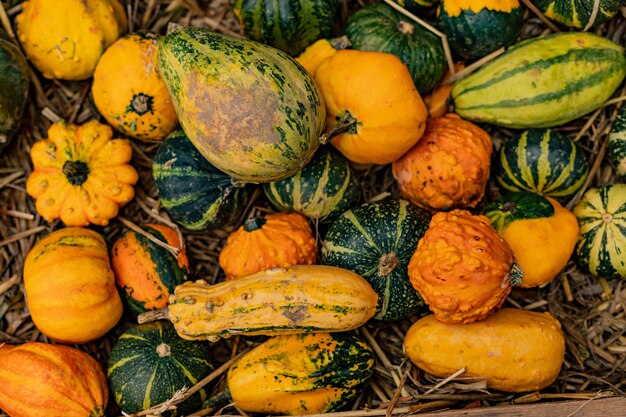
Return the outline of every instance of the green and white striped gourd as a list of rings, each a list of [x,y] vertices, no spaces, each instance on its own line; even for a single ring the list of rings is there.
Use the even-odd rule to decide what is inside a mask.
[[[537,7],[545,16],[554,21],[570,27],[587,30],[590,28],[595,27],[611,19],[619,10],[624,4],[623,0],[534,0],[533,2]]]
[[[626,106],[622,106],[619,111],[608,139],[608,155],[609,159],[614,166],[619,177],[624,181],[626,181]]]

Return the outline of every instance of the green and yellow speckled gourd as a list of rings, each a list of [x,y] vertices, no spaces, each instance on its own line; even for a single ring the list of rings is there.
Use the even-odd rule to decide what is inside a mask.
[[[587,30],[593,27],[596,27],[612,18],[624,4],[623,0],[534,0],[533,2],[538,9],[547,17],[552,20],[570,27]]]
[[[21,120],[26,104],[29,82],[29,70],[28,65],[18,46],[12,41],[4,30],[0,29],[0,153],[17,131],[20,125]]]
[[[619,111],[616,119],[612,127],[608,140],[608,156],[610,160],[615,168],[616,172],[622,181],[626,181],[626,106],[622,106]]]

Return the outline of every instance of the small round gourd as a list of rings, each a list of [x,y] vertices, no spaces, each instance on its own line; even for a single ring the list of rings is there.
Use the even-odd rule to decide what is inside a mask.
[[[421,11],[425,9],[434,5],[440,1],[438,0],[394,0],[394,2],[407,9],[411,11]]]
[[[626,181],[626,106],[622,106],[619,111],[608,139],[608,151],[607,151],[609,159],[612,163],[619,177],[624,181]]]
[[[29,71],[28,64],[18,46],[14,43],[3,29],[0,29],[0,153],[16,133],[21,123],[21,119],[25,108],[27,99],[29,82]]]
[[[548,18],[554,21],[570,27],[587,30],[591,28],[596,27],[612,18],[616,15],[619,10],[623,5],[623,0],[536,0],[532,3]]]

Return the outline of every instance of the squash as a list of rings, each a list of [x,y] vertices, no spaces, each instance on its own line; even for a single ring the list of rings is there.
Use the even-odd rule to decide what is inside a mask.
[[[264,184],[263,189],[268,199],[275,208],[282,211],[290,211],[302,214],[312,219],[323,221],[332,220],[357,203],[361,194],[359,182],[356,174],[344,158],[326,147],[321,147],[310,162],[293,176],[286,179]]]
[[[248,352],[230,367],[227,376],[227,385],[232,399],[238,408],[250,413],[256,413],[290,415],[302,415],[324,413],[338,410],[358,396],[366,387],[369,379],[373,373],[375,361],[373,351],[355,332],[343,332],[339,333],[317,333],[298,335],[286,335],[273,337]]]
[[[213,369],[210,345],[201,342],[187,341],[180,338],[170,323],[160,321],[135,326],[125,331],[114,345],[109,357],[107,375],[112,392],[119,407],[126,413],[134,413],[154,406],[168,400],[184,387],[190,388],[210,373]],[[176,405],[176,410],[165,414],[171,417],[185,415],[199,409],[207,396],[206,388],[202,388],[188,399]]]
[[[327,125],[330,129],[326,136],[335,136],[331,142],[347,159],[359,164],[388,164],[398,158],[414,145],[422,137],[427,116],[427,110],[413,83],[410,73],[400,59],[390,54],[349,50],[341,50],[321,63],[314,77],[326,104]]]
[[[467,120],[494,124],[514,128],[534,128],[558,126],[578,118],[595,110],[605,103],[619,86],[626,75],[626,58],[623,48],[606,38],[588,33],[574,32],[563,32],[526,40],[511,47],[504,54],[484,65],[479,70],[456,82],[451,93],[452,106],[457,114]]]
[[[447,70],[442,81],[442,83],[435,88],[432,93],[424,97],[424,101],[429,111],[429,117],[436,118],[444,116],[448,110],[448,102],[450,97],[450,93],[452,89],[452,84],[442,84],[453,76],[448,69]],[[455,74],[459,72],[465,68],[464,63],[454,63]]]
[[[158,59],[159,72],[168,88],[182,127],[198,150],[212,165],[236,179],[247,182],[268,182],[291,176],[308,163],[319,145],[319,138],[324,127],[325,109],[314,81],[302,67],[285,54],[273,48],[251,41],[230,37],[199,28],[188,28],[175,31],[159,40]]]
[[[623,0],[535,0],[533,3],[547,18],[570,27],[587,30],[591,28],[596,27],[612,18],[619,10],[623,5]]]
[[[286,268],[276,268],[210,286],[205,281],[187,282],[177,287],[171,296],[168,309],[145,313],[139,316],[140,322],[166,318],[173,323],[179,336],[185,339],[215,341],[235,335],[270,335],[346,331],[359,327],[370,319],[375,313],[378,296],[364,278],[350,271],[330,266],[303,265]]]
[[[414,147],[392,164],[393,175],[397,182],[402,197],[421,207],[431,210],[448,210],[454,208],[475,207],[483,197],[490,172],[492,145],[490,135],[477,126],[460,118],[454,114],[448,114],[441,118],[429,119],[424,136]]]
[[[560,323],[548,313],[539,313],[519,309],[503,308],[484,320],[464,325],[459,324],[449,325],[441,323],[432,315],[423,318],[414,323],[405,336],[404,347],[407,357],[422,370],[440,377],[446,377],[465,367],[464,377],[486,378],[487,387],[508,392],[517,392],[538,391],[550,385],[559,374],[564,359],[565,342]]]
[[[135,231],[128,230],[115,241],[111,250],[111,265],[115,275],[116,282],[132,312],[141,313],[151,310],[166,308],[169,296],[177,285],[181,284],[187,280],[189,272],[189,265],[184,245],[181,241],[176,230],[164,225],[152,224],[146,224],[140,228],[160,241],[180,250],[180,253],[176,256],[167,249],[150,240],[145,236]]]
[[[387,320],[400,320],[418,312],[424,303],[412,286],[408,276],[407,268],[418,242],[428,227],[430,217],[427,213],[403,200],[387,200],[369,203],[345,212],[331,225],[322,243],[321,260],[322,264],[345,268],[357,273],[367,279],[379,296],[379,305],[374,319]]]
[[[626,184],[615,184],[589,189],[574,208],[573,212],[577,218],[580,229],[580,233],[576,248],[576,259],[583,270],[587,271],[596,277],[611,278],[626,278],[626,225]]]
[[[12,417],[31,417],[35,416],[58,417],[100,417],[105,415],[105,409],[108,399],[107,380],[98,362],[85,352],[70,347],[36,342],[28,342],[18,346],[0,344],[0,409]]]
[[[491,220],[491,224],[508,244],[518,264],[525,273],[520,286],[526,288],[543,285],[549,282],[565,267],[573,252],[579,236],[579,230],[576,218],[571,212],[549,197],[527,192],[519,192],[506,195],[487,206],[484,214]]]
[[[34,168],[26,183],[26,192],[36,200],[36,211],[49,222],[59,218],[68,226],[107,225],[111,219],[117,216],[119,208],[131,201],[134,196],[134,186],[138,179],[138,174],[130,164],[132,149],[127,139],[112,139],[112,128],[92,120],[82,125],[75,125],[62,122],[55,123],[48,129],[48,137],[33,144],[30,153]]]
[[[439,0],[392,0],[396,3],[410,11],[421,11],[425,8],[431,7],[432,6],[439,2]]]
[[[353,49],[365,51],[372,51],[388,53],[398,56],[407,67],[419,92],[423,94],[431,90],[442,78],[446,69],[446,60],[441,40],[439,37],[385,4],[373,4],[360,9],[346,22],[345,33],[351,43]]]
[[[483,319],[500,307],[511,290],[511,285],[518,285],[522,278],[522,271],[514,261],[514,257],[507,243],[490,225],[489,217],[472,215],[469,211],[456,209],[450,212],[440,212],[433,215],[428,229],[418,244],[417,249],[410,260],[408,271],[412,285],[420,294],[438,320],[446,324],[469,323]]]
[[[26,104],[29,82],[29,70],[28,65],[18,46],[14,44],[4,30],[0,29],[0,153],[16,133],[20,125],[21,120]]]
[[[330,39],[321,39],[308,46],[295,60],[306,69],[309,74],[314,77],[317,70],[322,62],[335,54],[338,50],[342,50],[349,47],[350,43],[346,36]]]
[[[494,172],[497,183],[506,191],[528,191],[551,197],[564,203],[571,199],[586,181],[589,170],[587,159],[582,149],[565,135],[548,129],[531,129],[508,140],[501,148],[498,156],[495,160]]]
[[[618,112],[617,118],[615,120],[608,138],[608,157],[615,168],[617,175],[621,177],[622,181],[626,181],[626,106],[622,106]]]
[[[122,301],[116,289],[114,275],[110,265],[106,244],[103,237],[92,230],[81,228],[64,228],[51,233],[37,242],[27,255],[24,265],[24,286],[27,303],[33,322],[42,333],[54,340],[64,343],[84,343],[97,339],[109,331],[119,320],[122,314]]]
[[[306,218],[298,213],[288,214],[277,213],[249,219],[237,230],[229,235],[225,245],[219,255],[219,263],[229,280],[273,268],[288,267],[294,265],[310,265],[315,263],[317,250],[316,241]]]
[[[16,18],[18,36],[28,58],[44,77],[68,80],[85,80],[93,75],[96,65],[105,49],[119,38],[126,30],[127,20],[124,8],[118,0],[29,0],[22,3],[22,12]]]
[[[438,10],[439,27],[446,35],[452,50],[463,58],[470,59],[480,58],[502,47],[509,46],[515,42],[521,31],[523,20],[523,10],[518,0],[443,0]]]
[[[178,124],[178,119],[166,86],[157,71],[157,36],[151,33],[135,33],[126,36],[118,40],[105,51],[95,69],[92,87],[93,99],[98,110],[113,127],[124,134],[143,141],[159,141],[172,132]]]
[[[318,39],[329,37],[332,33],[333,26],[338,10],[338,0],[234,0],[232,4],[234,13],[238,20],[243,31],[250,39],[270,45],[287,53],[292,56],[298,55],[308,46]]]

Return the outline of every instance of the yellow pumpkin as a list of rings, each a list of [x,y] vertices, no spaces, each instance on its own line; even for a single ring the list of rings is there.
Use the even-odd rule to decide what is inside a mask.
[[[348,47],[351,44],[346,36],[332,39],[321,39],[315,42],[304,50],[295,60],[303,66],[308,71],[311,76],[315,76],[317,70],[322,62],[335,54],[338,50],[342,50]]]
[[[59,218],[68,226],[107,225],[109,221],[117,215],[119,209],[134,198],[134,185],[138,180],[138,172],[129,164],[132,154],[132,148],[127,140],[112,139],[112,129],[93,120],[80,126],[61,122],[53,124],[48,131],[48,138],[36,142],[32,147],[30,153],[34,168],[26,183],[26,189],[29,195],[36,199],[36,211],[49,222]]]
[[[157,36],[151,33],[129,34],[118,40],[105,51],[95,69],[92,90],[95,105],[110,125],[124,134],[143,141],[160,141],[177,127],[178,121],[168,90],[157,71]]]
[[[105,49],[123,34],[127,25],[126,15],[123,7],[118,0],[29,0],[23,3],[23,12],[16,17],[18,36],[26,54],[35,67],[40,70],[45,77],[69,80],[83,80],[92,76],[97,63]]]

